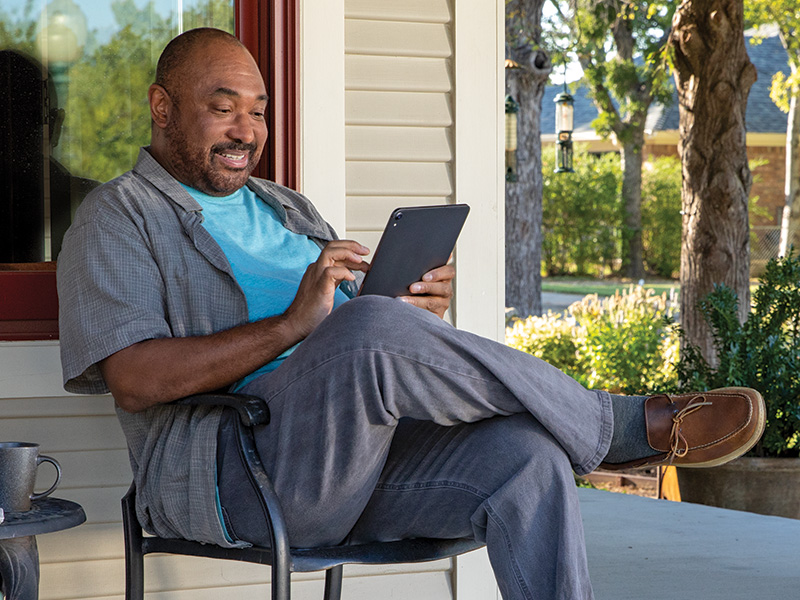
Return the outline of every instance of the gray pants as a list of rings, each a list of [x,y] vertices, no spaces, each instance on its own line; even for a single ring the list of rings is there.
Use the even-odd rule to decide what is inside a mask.
[[[283,505],[292,546],[310,546],[416,537],[473,537],[485,543],[504,599],[592,599],[578,501],[572,471],[582,474],[592,471],[607,454],[613,423],[609,394],[588,390],[543,361],[487,339],[454,328],[431,314],[391,298],[365,297],[348,302],[334,311],[277,370],[250,383],[244,391],[267,399],[272,423],[255,431],[258,450]],[[263,544],[269,538],[253,492],[243,474],[230,426],[220,428],[219,463],[221,503],[228,527],[237,538]]]

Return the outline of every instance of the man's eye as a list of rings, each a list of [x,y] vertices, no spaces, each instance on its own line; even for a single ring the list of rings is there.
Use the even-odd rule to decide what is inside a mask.
[[[215,110],[216,112],[224,114],[227,114],[231,112],[231,109],[228,107],[216,107]]]
[[[265,115],[263,112],[259,112],[257,111],[252,113],[255,118],[258,119],[262,119],[266,116]]]

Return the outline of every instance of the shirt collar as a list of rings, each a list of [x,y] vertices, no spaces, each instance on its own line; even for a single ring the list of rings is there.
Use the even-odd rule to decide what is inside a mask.
[[[140,148],[136,165],[132,170],[143,177],[187,212],[202,212],[202,207],[183,187],[151,154],[148,146]],[[293,208],[288,202],[284,202],[267,192],[264,185],[258,185],[252,177],[247,180],[246,186],[275,210],[281,222],[286,223],[287,217],[287,208]]]

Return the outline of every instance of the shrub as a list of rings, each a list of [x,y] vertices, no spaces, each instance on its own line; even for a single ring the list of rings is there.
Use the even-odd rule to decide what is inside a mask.
[[[789,457],[800,457],[800,261],[792,251],[786,258],[770,260],[754,294],[752,310],[744,324],[738,322],[738,299],[734,291],[723,285],[718,286],[700,302],[699,308],[711,328],[718,364],[712,368],[693,345],[685,344],[678,367],[681,389],[710,389],[728,386],[744,386],[756,389],[763,395],[766,406],[766,427],[765,434],[751,453],[758,456]]]
[[[516,319],[506,330],[506,344],[540,358],[573,376],[579,373],[585,373],[588,368],[588,361],[580,355],[580,341],[584,335],[576,324],[574,319],[562,319],[559,313],[548,312],[545,316],[530,316],[524,319]]]
[[[678,334],[671,322],[675,300],[666,294],[659,296],[638,286],[603,300],[596,295],[587,296],[567,309],[563,318],[557,313],[515,321],[506,331],[506,344],[541,358],[559,368],[587,387],[608,390],[615,393],[644,394],[655,391],[670,391],[677,386],[676,364],[678,349]]]
[[[674,278],[680,269],[680,259],[682,228],[681,205],[681,164],[677,157],[666,156],[648,160],[644,167],[642,177],[642,231],[643,257],[647,271],[663,278]]]
[[[551,276],[568,274],[603,276],[610,274],[622,263],[621,239],[624,223],[624,209],[621,197],[621,171],[619,154],[611,152],[600,155],[591,154],[578,146],[573,163],[575,173],[554,173],[554,153],[545,151],[542,158],[543,180],[543,224],[542,263],[544,273]],[[642,174],[642,224],[643,256],[648,272],[670,279],[679,271],[681,243],[681,166],[677,157],[665,156],[648,160]]]
[[[678,356],[677,334],[673,330],[671,321],[676,300],[665,293],[660,296],[640,286],[632,286],[628,291],[601,300],[594,294],[569,308],[586,333],[581,351],[587,357],[592,366],[587,387],[606,389],[610,391],[631,394],[655,392],[675,388],[677,381],[675,366]]]
[[[613,269],[620,256],[621,228],[623,217],[620,194],[621,180],[619,156],[615,153],[609,153],[598,156],[592,155],[579,147],[574,158],[574,173],[554,173],[555,163],[553,152],[543,151],[543,178],[542,267],[548,275],[574,274],[603,276]]]

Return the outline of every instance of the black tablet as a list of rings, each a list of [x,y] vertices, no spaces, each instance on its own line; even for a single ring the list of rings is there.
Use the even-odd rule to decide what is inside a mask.
[[[410,295],[409,286],[420,280],[425,273],[447,263],[469,212],[469,206],[464,204],[396,208],[392,213],[371,261],[371,267],[366,275],[358,295],[381,295],[393,297]]]

